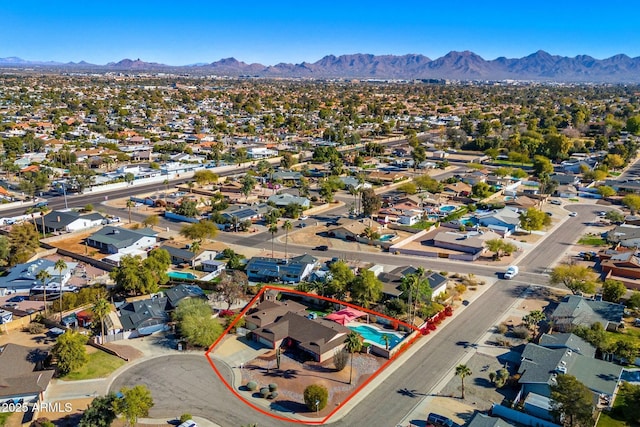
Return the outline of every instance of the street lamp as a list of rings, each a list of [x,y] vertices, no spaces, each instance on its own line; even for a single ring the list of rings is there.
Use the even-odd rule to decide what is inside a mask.
[[[316,409],[316,414],[318,417],[319,413],[319,405],[320,401],[318,400],[315,401]]]

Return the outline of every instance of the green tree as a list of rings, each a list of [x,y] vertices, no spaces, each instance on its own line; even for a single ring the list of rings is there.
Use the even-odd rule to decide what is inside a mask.
[[[91,310],[95,317],[101,324],[101,343],[104,344],[105,331],[104,322],[105,318],[107,317],[111,310],[111,306],[108,300],[104,297],[99,297],[94,303]]]
[[[468,366],[464,364],[461,364],[455,367],[455,375],[460,377],[461,379],[461,398],[464,399],[465,397],[465,393],[464,378],[473,374],[471,370]]]
[[[142,223],[147,227],[149,227],[152,229],[159,224],[159,216],[155,214],[152,214],[145,218]]]
[[[442,191],[443,186],[441,182],[430,176],[426,174],[414,178],[414,182],[421,191],[425,190],[431,193],[438,193]]]
[[[212,311],[206,300],[191,298],[181,300],[174,313],[174,318],[178,323],[178,327],[182,335],[190,343],[201,347],[208,348],[222,334],[223,330],[222,325],[214,318]]]
[[[109,427],[115,420],[117,416],[113,408],[116,397],[115,393],[109,393],[108,395],[95,398],[84,412],[78,424],[79,427]]]
[[[214,222],[208,220],[204,220],[199,222],[183,226],[180,231],[180,235],[181,235],[191,240],[196,240],[201,242],[205,239],[213,239],[217,236],[218,228]]]
[[[633,215],[640,210],[640,195],[634,194],[627,194],[622,200],[622,204],[630,209]]]
[[[626,127],[627,131],[635,135],[640,135],[640,115],[636,115],[628,118],[626,123]]]
[[[0,236],[0,267],[6,266],[8,264],[11,251],[11,246],[9,241],[7,237],[5,236]]]
[[[343,297],[350,284],[354,281],[355,275],[347,263],[343,260],[339,260],[331,264],[329,270],[331,278],[329,281],[327,289],[328,294],[339,298]]]
[[[242,188],[241,192],[242,191],[243,194],[247,199],[255,187],[257,183],[256,179],[251,175],[249,174],[245,174],[241,180]]]
[[[277,223],[273,223],[269,225],[268,231],[270,232],[272,236],[271,240],[272,244],[272,258],[274,258],[274,247],[275,235],[278,231],[278,227]]]
[[[407,194],[411,195],[416,194],[417,190],[417,185],[413,182],[406,182],[397,187],[397,191]]]
[[[368,188],[363,190],[361,194],[362,212],[364,215],[369,217],[380,210],[382,203],[380,196],[376,194],[372,188]]]
[[[67,269],[67,265],[65,261],[61,258],[56,261],[54,265],[54,269],[58,271],[58,276],[60,287],[60,322],[62,322],[62,313],[63,309],[62,304],[63,292],[62,281],[63,283],[62,276],[62,272]]]
[[[613,346],[613,353],[619,358],[625,361],[626,364],[633,364],[638,354],[638,349],[635,343],[630,341],[621,340],[617,340]]]
[[[551,218],[545,213],[535,208],[528,208],[526,211],[520,214],[520,224],[522,229],[526,230],[530,232],[533,230],[539,230],[551,223]]]
[[[153,399],[150,390],[144,385],[137,385],[132,388],[123,387],[119,390],[123,397],[114,401],[113,408],[117,414],[122,414],[130,425],[133,426],[137,423],[138,418],[148,416],[150,410],[154,405]]]
[[[46,286],[45,286],[47,282],[51,277],[50,273],[42,268],[36,275],[36,279],[41,282],[44,288],[43,297],[44,312],[46,317],[47,309],[47,303]]]
[[[537,177],[541,177],[543,175],[548,175],[553,173],[554,169],[553,165],[549,159],[543,156],[538,155],[534,157],[533,163],[533,167],[534,173]]]
[[[56,342],[51,351],[52,355],[57,359],[57,367],[58,371],[62,376],[66,375],[72,371],[81,367],[88,362],[88,358],[85,347],[87,337],[77,332],[68,330],[63,334],[58,336]]]
[[[382,283],[371,270],[364,270],[359,273],[352,282],[351,287],[351,295],[362,307],[369,307],[371,303],[379,301],[382,295]]]
[[[157,292],[159,282],[166,281],[166,268],[162,271],[162,261],[165,257],[162,252],[158,252],[156,256],[149,257],[143,261],[141,257],[128,255],[123,256],[118,267],[114,268],[109,274],[116,284],[118,289],[130,294],[147,294]],[[155,249],[153,252],[157,250],[166,252],[166,250]]]
[[[361,351],[362,345],[362,339],[361,335],[354,331],[351,331],[347,336],[345,340],[345,349],[351,354],[350,361],[350,373],[349,384],[352,384],[353,362],[353,353]]]
[[[487,183],[483,182],[478,182],[472,186],[472,193],[476,198],[483,199],[488,197],[493,194],[491,188]]]
[[[610,197],[616,194],[616,192],[612,187],[604,185],[600,186],[598,186],[597,189],[598,193],[604,198]]]
[[[218,181],[218,175],[212,171],[208,169],[200,170],[195,172],[193,177],[195,182],[200,186],[208,185],[214,183]]]
[[[503,254],[510,255],[518,249],[516,245],[501,238],[497,238],[495,239],[491,239],[486,241],[487,249],[488,249],[495,254],[495,258],[499,261]]]
[[[305,388],[303,395],[303,397],[305,404],[310,411],[319,411],[325,408],[327,404],[328,400],[328,389],[324,385],[318,384],[312,384]]]
[[[627,306],[630,308],[635,309],[640,309],[640,292],[638,291],[633,291],[627,302]]]
[[[525,315],[522,319],[526,326],[530,329],[535,333],[538,325],[543,321],[547,319],[545,315],[541,310],[532,310],[529,314]]]
[[[288,235],[291,230],[293,226],[290,220],[285,220],[282,226],[282,228],[285,232],[285,258],[288,258],[288,253],[287,249],[288,241]]]
[[[197,206],[198,202],[195,200],[190,200],[182,197],[179,204],[174,208],[174,212],[179,215],[181,215],[190,218],[194,218],[198,215],[198,211]]]
[[[131,209],[135,206],[135,202],[134,201],[129,199],[129,200],[126,201],[126,206],[128,210],[128,223],[131,224],[132,222],[131,213]]]
[[[607,154],[604,160],[604,163],[610,168],[614,170],[615,170],[623,166],[624,166],[625,162],[623,158],[623,157],[618,154]]]
[[[561,414],[565,420],[565,425],[573,427],[591,427],[593,424],[593,393],[585,385],[580,382],[572,375],[563,374],[555,377],[556,384],[551,384],[551,399],[553,408],[553,412],[558,418]]]
[[[8,236],[10,246],[9,263],[10,266],[25,262],[33,256],[39,246],[39,235],[36,228],[31,223],[25,222],[24,223],[15,225],[12,226]]]
[[[596,287],[595,285],[597,278],[596,273],[588,267],[576,264],[566,264],[562,263],[553,268],[550,277],[550,284],[564,284],[573,294],[586,293],[590,294],[594,292]]]
[[[142,267],[146,272],[145,277],[150,275],[151,281],[145,286],[149,289],[154,289],[158,285],[162,285],[167,283],[169,279],[166,273],[171,264],[171,256],[167,250],[160,248],[155,248],[148,253],[147,258],[142,261]]]
[[[611,279],[606,279],[602,286],[602,294],[603,300],[611,302],[618,303],[622,297],[626,294],[627,290],[626,286],[620,281],[615,280]]]

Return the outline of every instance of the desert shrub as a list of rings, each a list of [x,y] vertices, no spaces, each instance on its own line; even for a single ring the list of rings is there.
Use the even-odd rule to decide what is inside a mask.
[[[500,334],[504,334],[508,331],[508,327],[506,324],[502,323],[496,327],[496,331]]]
[[[517,338],[524,339],[528,339],[530,335],[530,331],[525,327],[523,326],[519,326],[515,328],[514,327],[513,333]]]
[[[42,417],[37,419],[30,424],[30,427],[55,427],[55,424],[45,417]]]
[[[277,398],[278,394],[278,392],[276,391],[274,391],[270,393],[268,397],[269,399],[273,399]]]
[[[192,420],[192,418],[191,414],[187,413],[184,413],[180,416],[179,421],[181,423],[183,423],[187,421]]]
[[[328,399],[328,391],[326,387],[318,384],[314,384],[307,387],[304,391],[304,402],[308,409],[312,411],[325,409]],[[318,406],[316,408],[316,402],[318,402]]]
[[[30,323],[27,327],[27,331],[31,334],[39,334],[44,332],[45,328],[44,324],[34,322]]]
[[[496,376],[494,382],[495,386],[499,388],[503,387],[506,383],[509,377],[509,373],[507,369],[503,368],[496,372]]]
[[[512,343],[508,340],[503,338],[499,338],[496,340],[496,344],[499,346],[506,347],[511,347]]]
[[[377,316],[373,315],[370,315],[369,318],[369,322],[373,324],[377,323]]]
[[[466,291],[467,287],[463,284],[459,284],[455,286],[455,290],[458,294],[462,294]]]
[[[271,393],[272,392],[273,392],[277,390],[278,389],[278,385],[275,383],[270,383],[268,386],[268,387]]]
[[[264,387],[260,389],[260,395],[264,398],[265,398],[269,395],[270,391],[268,387]]]
[[[407,312],[407,304],[402,300],[398,298],[389,300],[385,303],[386,312],[390,314],[394,313],[399,315]]]
[[[248,390],[253,391],[255,391],[258,387],[257,383],[254,381],[249,381],[246,386]]]
[[[446,277],[448,274],[448,272],[446,271],[442,271],[440,272],[439,273],[439,274]]]
[[[426,306],[420,307],[418,311],[418,314],[421,318],[426,319],[430,318],[444,309],[444,305],[434,302],[433,301],[430,305]]]
[[[337,371],[341,371],[345,368],[347,363],[349,359],[349,355],[348,352],[343,349],[335,352],[334,356],[333,361],[334,366]]]

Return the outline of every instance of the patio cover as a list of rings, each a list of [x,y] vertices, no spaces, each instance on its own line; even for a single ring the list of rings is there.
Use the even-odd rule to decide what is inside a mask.
[[[365,316],[367,313],[357,310],[353,308],[348,307],[338,311],[325,316],[326,319],[332,320],[344,326],[346,323],[350,322],[359,317]]]

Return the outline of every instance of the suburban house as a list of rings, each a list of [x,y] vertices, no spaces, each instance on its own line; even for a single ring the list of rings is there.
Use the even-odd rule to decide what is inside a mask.
[[[193,251],[190,245],[178,244],[174,242],[166,241],[159,247],[165,250],[171,255],[171,264],[178,265],[186,264],[192,267],[196,267],[202,264],[203,260],[214,260],[218,253],[217,251],[205,248],[206,247]]]
[[[295,196],[286,192],[281,194],[276,194],[268,197],[267,202],[274,203],[276,207],[282,208],[287,206],[291,204],[296,204],[300,205],[304,209],[308,209],[311,203],[310,200],[305,197]]]
[[[553,323],[555,330],[562,331],[569,331],[576,326],[590,326],[598,321],[607,331],[615,331],[621,326],[624,314],[624,305],[604,301],[600,301],[589,299],[576,295],[568,295],[561,301],[551,315],[550,319]]]
[[[227,262],[223,260],[205,260],[201,264],[204,272],[211,273],[210,277],[216,277],[220,275],[226,268]]]
[[[640,179],[625,179],[621,180],[611,179],[606,179],[604,185],[612,187],[616,192],[631,193],[640,193]]]
[[[487,174],[481,171],[475,171],[473,172],[469,172],[464,174],[460,177],[461,181],[467,184],[472,186],[482,182],[482,183],[486,183],[487,179]]]
[[[640,289],[640,259],[635,251],[620,252],[609,255],[599,254],[601,270],[606,274],[606,278],[622,281],[628,288]]]
[[[311,320],[300,311],[296,312],[288,311],[282,315],[282,308],[278,307],[266,308],[257,307],[263,317],[276,317],[272,322],[252,330],[251,335],[253,340],[273,349],[281,347],[297,349],[307,354],[314,360],[318,362],[323,362],[330,359],[345,346],[345,338],[352,330],[336,322],[322,318]],[[276,316],[265,313],[271,310],[277,312]]]
[[[486,227],[499,234],[505,236],[510,234],[517,230],[520,224],[520,215],[511,208],[505,207],[505,208],[485,214],[478,214],[476,217],[480,225]]]
[[[73,271],[78,264],[67,262],[67,268],[61,271],[55,269],[55,262],[47,259],[37,259],[37,260],[22,264],[18,264],[11,269],[7,275],[0,276],[0,289],[11,290],[26,290],[31,289],[35,284],[42,284],[37,278],[39,272],[44,270],[49,273],[50,277],[47,283],[53,282],[66,284],[71,277]],[[0,290],[0,294],[4,293]]]
[[[5,324],[11,322],[13,319],[13,312],[6,310],[0,309],[0,324]]]
[[[462,182],[455,182],[457,183],[447,184],[443,187],[442,193],[449,196],[454,197],[465,197],[469,196],[472,192],[472,186],[466,183]]]
[[[388,298],[396,298],[402,295],[403,291],[401,290],[402,278],[417,272],[417,268],[410,266],[402,266],[396,268],[389,272],[380,272],[377,277],[381,281],[383,286],[382,291],[383,295]],[[425,273],[424,279],[427,280],[432,291],[432,299],[447,291],[448,278],[436,272],[430,271]]]
[[[245,327],[250,330],[254,330],[265,326],[271,324],[284,315],[290,312],[304,315],[307,307],[304,305],[291,300],[275,301],[277,300],[265,300],[258,303],[254,308],[250,309],[245,317]]]
[[[594,401],[600,407],[611,407],[613,400],[618,388],[622,367],[602,360],[596,359],[591,356],[595,351],[591,345],[582,341],[579,348],[592,347],[584,352],[576,352],[571,347],[557,346],[552,348],[532,343],[528,343],[523,351],[518,372],[521,376],[518,382],[522,386],[520,396],[527,401],[531,395],[539,404],[533,405],[536,413],[531,415],[547,419],[553,419],[550,413],[551,407],[551,385],[555,384],[557,376],[566,374],[574,376],[594,393]]]
[[[254,257],[249,260],[246,266],[247,279],[254,282],[262,282],[281,281],[285,283],[297,283],[308,277],[317,266],[317,258],[307,254],[287,259],[280,258],[260,257]]]
[[[366,229],[370,228],[377,232],[379,232],[382,228],[380,224],[368,218],[361,221],[342,218],[338,221],[338,225],[333,227],[328,230],[328,236],[350,241],[355,241],[360,236],[364,235]]]
[[[390,184],[402,180],[406,178],[405,174],[401,173],[393,172],[387,172],[375,170],[371,172],[367,175],[367,181],[375,183]]]
[[[247,156],[252,159],[264,159],[277,156],[279,151],[263,147],[252,147],[247,150]]]
[[[297,171],[289,171],[279,170],[272,173],[267,174],[266,178],[271,182],[278,181],[287,184],[293,184],[293,185],[297,184],[302,180],[303,176],[301,172]]]
[[[201,298],[206,299],[207,297],[203,291],[199,286],[195,285],[189,285],[181,284],[164,291],[170,309],[172,309],[177,307],[180,301],[187,298]]]
[[[372,188],[371,184],[367,182],[360,182],[356,177],[350,176],[338,177],[348,191],[350,189],[360,190]]]
[[[452,232],[441,231],[434,236],[433,243],[435,247],[471,254],[474,260],[480,257],[485,250],[485,239],[483,235],[466,233],[467,234]]]
[[[86,243],[90,246],[97,248],[102,252],[112,254],[121,252],[125,249],[145,249],[151,247],[157,243],[157,232],[149,228],[136,229],[136,230],[119,227],[109,226],[105,226],[104,228],[92,234],[86,238]]]
[[[122,326],[122,331],[116,331],[126,333],[127,337],[131,338],[148,335],[159,331],[166,330],[167,326],[166,324],[169,320],[169,316],[166,311],[168,301],[167,297],[156,298],[158,297],[143,300],[130,302],[125,304],[119,308],[119,321]]]
[[[53,211],[44,216],[43,221],[35,222],[41,231],[44,223],[44,233],[65,232],[73,232],[102,225],[105,221],[105,217],[101,214],[97,212],[88,213],[83,215],[75,211]]]
[[[612,230],[608,231],[606,234],[606,240],[610,243],[615,244],[627,248],[635,248],[640,247],[640,226],[623,224],[617,226]]]
[[[0,403],[21,403],[25,404],[35,403],[44,399],[45,392],[56,370],[43,370],[44,361],[48,353],[42,349],[23,346],[11,343],[0,347]]]
[[[516,427],[516,424],[513,424],[501,418],[497,417],[493,417],[476,411],[475,415],[473,417],[470,422],[465,426],[470,427]]]

